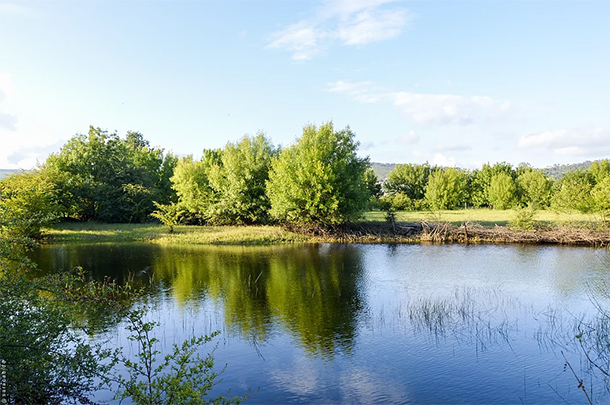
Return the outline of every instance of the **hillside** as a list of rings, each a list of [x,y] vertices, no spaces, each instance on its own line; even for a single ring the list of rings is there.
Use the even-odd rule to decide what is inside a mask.
[[[557,180],[561,179],[567,172],[580,169],[588,169],[592,165],[593,161],[587,161],[583,162],[570,164],[558,164],[540,169],[547,177]],[[399,164],[397,163],[383,163],[371,162],[371,166],[380,181],[386,180],[388,174]]]
[[[570,164],[566,164],[558,165],[558,164],[541,169],[547,177],[557,180],[561,179],[567,172],[575,170],[584,169],[588,169],[592,165],[593,161],[586,161],[580,163]]]
[[[0,169],[0,179],[1,179],[10,175],[14,173],[19,173],[20,171],[21,170],[7,169]]]

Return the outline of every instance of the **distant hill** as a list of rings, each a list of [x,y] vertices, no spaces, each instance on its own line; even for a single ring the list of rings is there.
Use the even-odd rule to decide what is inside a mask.
[[[371,162],[370,164],[377,177],[380,181],[384,181],[387,177],[388,174],[394,169],[397,164],[393,163],[383,163]]]
[[[581,169],[587,169],[594,163],[591,161],[587,161],[583,162],[570,164],[558,164],[540,169],[548,177],[556,180],[560,179],[569,171]],[[388,174],[399,164],[397,163],[383,163],[371,162],[370,164],[375,173],[380,181],[386,180]]]
[[[592,160],[579,163],[571,164],[558,164],[541,169],[547,177],[557,180],[561,179],[567,172],[580,169],[587,169],[593,164]]]
[[[8,176],[12,174],[21,172],[21,170],[14,169],[16,170],[10,169],[0,169],[0,179],[1,179]]]

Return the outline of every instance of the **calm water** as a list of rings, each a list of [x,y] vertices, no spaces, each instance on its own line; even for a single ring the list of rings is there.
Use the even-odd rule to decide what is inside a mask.
[[[146,286],[153,309],[148,316],[164,325],[157,330],[164,351],[187,337],[221,330],[215,355],[218,365],[229,364],[215,393],[220,394],[231,388],[234,395],[261,388],[248,403],[531,403],[586,403],[586,398],[572,372],[565,365],[564,354],[596,403],[610,402],[606,383],[589,363],[574,336],[583,330],[583,346],[591,356],[601,354],[595,343],[608,344],[608,324],[600,320],[598,307],[610,308],[610,255],[607,251],[582,248],[522,246],[349,245],[329,244],[281,247],[162,247],[145,244],[43,246],[34,255],[42,269],[65,270],[80,265],[97,278],[105,276]],[[119,325],[102,338],[110,345],[130,348],[123,325]],[[608,358],[608,347],[599,359],[600,364]],[[111,399],[110,393],[101,393],[97,399]]]

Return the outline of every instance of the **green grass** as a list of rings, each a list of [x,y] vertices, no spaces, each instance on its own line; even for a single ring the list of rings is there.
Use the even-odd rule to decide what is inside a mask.
[[[459,225],[465,222],[477,223],[485,227],[504,226],[515,217],[515,210],[470,209],[464,209],[462,210],[416,211],[400,211],[396,213],[396,221],[417,223],[420,222],[448,222],[455,225]],[[578,213],[559,213],[548,210],[538,210],[535,215],[534,220],[542,224],[549,225],[553,224],[570,225],[595,225],[600,219],[596,216]],[[363,220],[373,222],[385,222],[385,213],[381,211],[372,211],[365,213]]]
[[[87,222],[85,223],[60,223],[44,230],[48,240],[53,243],[80,242],[85,243],[122,242],[143,241],[164,244],[200,244],[257,245],[274,244],[290,242],[307,242],[307,237],[286,231],[280,227],[270,226],[177,226],[174,233],[170,234],[165,226],[158,224],[108,224]]]
[[[320,240],[315,237],[290,232],[279,226],[175,226],[175,233],[170,234],[167,228],[159,224],[108,224],[88,222],[84,223],[60,223],[44,230],[50,243],[68,243],[72,242],[85,243],[126,242],[142,241],[163,244],[247,245],[265,245],[289,243],[315,242]],[[515,217],[514,210],[465,209],[452,211],[420,211],[416,212],[402,211],[396,213],[396,220],[400,222],[448,222],[455,225],[460,225],[465,222],[476,223],[486,227],[505,226]],[[600,218],[590,215],[574,213],[558,213],[551,211],[537,211],[534,219],[539,225],[596,226]],[[362,222],[385,222],[385,213],[380,211],[365,212]]]

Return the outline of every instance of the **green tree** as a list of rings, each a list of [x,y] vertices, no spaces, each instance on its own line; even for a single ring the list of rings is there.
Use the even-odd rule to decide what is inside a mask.
[[[433,209],[453,209],[459,206],[464,202],[465,194],[465,186],[467,182],[467,177],[466,173],[455,168],[436,169],[430,174],[426,190],[425,197],[429,205]]]
[[[516,199],[516,186],[512,177],[505,173],[498,173],[492,177],[487,193],[489,202],[495,209],[503,210],[512,207]]]
[[[214,191],[211,196],[209,222],[217,224],[250,224],[267,222],[270,203],[266,193],[266,184],[268,177],[271,160],[277,153],[269,140],[260,132],[256,137],[245,136],[238,143],[228,143],[220,154],[220,161],[211,167],[208,175],[210,188]]]
[[[605,178],[610,177],[610,160],[606,159],[593,162],[589,169],[589,171],[593,177],[595,182],[598,183],[602,182]]]
[[[601,215],[602,222],[606,225],[610,216],[610,176],[604,178],[594,186],[591,192],[592,206],[592,210],[597,213]]]
[[[469,180],[468,189],[469,195],[468,199],[471,204],[476,207],[481,207],[493,205],[490,201],[489,196],[489,190],[493,176],[503,173],[509,176],[515,181],[517,174],[510,163],[504,162],[494,163],[493,166],[488,163],[483,165],[480,170],[474,170],[471,175]]]
[[[280,220],[290,223],[308,225],[337,224],[356,219],[365,207],[368,197],[364,176],[368,165],[368,158],[360,158],[356,155],[358,143],[354,141],[354,135],[348,127],[341,131],[334,131],[333,124],[329,122],[317,128],[312,125],[305,127],[302,136],[295,145],[283,150],[277,158],[273,160],[267,187],[267,191],[271,204],[271,215]]]
[[[523,204],[531,206],[535,209],[539,209],[548,206],[550,202],[552,184],[540,170],[530,169],[522,172],[517,179],[517,185],[521,192],[521,201]]]
[[[178,197],[178,202],[179,208],[185,212],[185,218],[188,223],[202,223],[209,219],[210,213],[210,204],[214,190],[210,187],[209,174],[211,166],[218,163],[219,157],[219,151],[212,151],[204,150],[204,155],[202,159],[196,162],[191,155],[190,155],[178,161],[175,168],[173,177],[171,178],[172,186]]]
[[[595,179],[589,171],[583,170],[574,170],[565,174],[556,185],[551,202],[551,206],[555,209],[567,211],[575,210],[585,213],[593,211],[593,203],[591,197],[591,192],[594,186]]]
[[[402,193],[412,200],[421,200],[425,197],[426,187],[431,172],[436,169],[432,169],[427,162],[421,165],[411,164],[397,165],[389,174],[384,184],[384,188],[387,193],[392,194]]]
[[[0,180],[0,229],[5,236],[40,238],[42,234],[41,228],[48,225],[56,220],[59,214],[59,207],[57,202],[58,196],[57,190],[49,180],[45,172],[37,169],[32,172],[22,172]]]
[[[153,201],[164,203],[172,201],[167,189],[162,189],[162,179],[169,174],[163,174],[164,159],[162,150],[150,147],[148,142],[138,132],[128,132],[124,140],[115,133],[111,134],[91,126],[88,135],[77,135],[67,142],[58,153],[51,155],[42,167],[50,173],[50,179],[58,190],[59,202],[65,216],[83,220],[96,220],[106,222],[141,222],[146,220],[154,209]],[[164,169],[168,171],[171,167],[172,157]]]

